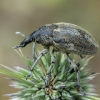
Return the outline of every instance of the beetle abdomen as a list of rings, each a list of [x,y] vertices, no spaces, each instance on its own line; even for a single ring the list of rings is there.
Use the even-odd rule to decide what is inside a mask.
[[[81,54],[87,55],[91,55],[97,53],[99,46],[98,44],[90,34],[89,32],[78,26],[73,24],[67,23],[56,23],[57,26],[58,24],[58,28],[53,30],[54,48],[55,46],[56,50],[66,52]]]

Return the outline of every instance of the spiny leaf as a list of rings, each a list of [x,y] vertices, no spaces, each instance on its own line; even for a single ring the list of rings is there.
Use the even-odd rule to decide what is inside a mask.
[[[19,67],[15,67],[15,70],[11,68],[1,64],[1,66],[8,70],[0,70],[0,73],[5,74],[11,77],[16,80],[12,80],[13,82],[9,85],[20,89],[20,91],[19,92],[6,95],[6,96],[10,96],[14,98],[14,97],[18,99],[19,100],[99,100],[100,98],[98,98],[96,94],[94,92],[94,86],[88,83],[88,81],[94,78],[97,74],[89,74],[89,69],[85,67],[90,59],[91,58],[85,57],[87,58],[82,59],[77,63],[74,64],[78,65],[79,63],[80,71],[80,85],[87,95],[85,97],[80,90],[80,87],[77,86],[77,72],[74,71],[73,66],[69,62],[66,55],[59,53],[59,52],[54,54],[57,60],[55,66],[53,66],[52,70],[50,73],[49,78],[50,78],[48,86],[46,84],[46,77],[47,73],[46,72],[50,66],[51,64],[51,56],[50,51],[48,54],[41,58],[37,65],[35,67],[32,73],[32,77],[28,78],[28,80],[26,80],[26,76],[31,72],[29,70]],[[34,63],[31,59],[25,57],[20,49],[20,51],[14,49],[17,53],[22,59],[26,64],[26,66],[32,67]],[[74,60],[74,56],[72,55],[70,55],[71,59]],[[39,54],[36,55],[39,56]]]

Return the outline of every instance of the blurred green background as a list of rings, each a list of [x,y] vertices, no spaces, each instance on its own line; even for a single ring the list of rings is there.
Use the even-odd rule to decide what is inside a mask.
[[[23,33],[27,36],[40,26],[46,24],[51,23],[62,22],[66,22],[76,24],[82,27],[90,32],[100,45],[100,0],[0,0],[0,63],[1,63],[8,66],[13,68],[16,66],[27,67],[17,54],[15,52],[12,48],[14,46],[19,44],[23,39],[24,38],[19,35],[15,35],[15,31],[19,31]],[[10,80],[6,80],[7,76],[3,75],[0,74],[0,100],[8,100],[8,97],[7,97],[2,96],[7,93],[11,93],[17,91],[11,87],[8,86],[10,82]],[[95,72],[100,72],[100,52],[98,52],[95,56],[90,62],[88,66],[93,70],[90,71]],[[32,48],[32,43],[26,47],[22,49],[27,58],[28,57],[32,58],[32,52],[31,54]],[[96,88],[98,94],[100,94],[100,75],[99,75],[90,83],[97,85]],[[42,49],[40,45],[38,45],[37,47],[39,51],[40,50]]]

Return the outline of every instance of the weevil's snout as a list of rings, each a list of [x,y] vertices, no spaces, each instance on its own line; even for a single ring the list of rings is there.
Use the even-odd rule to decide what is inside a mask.
[[[28,44],[32,42],[29,37],[27,38],[25,38],[20,44],[20,45],[14,47],[14,49],[16,49],[20,47],[24,47]]]

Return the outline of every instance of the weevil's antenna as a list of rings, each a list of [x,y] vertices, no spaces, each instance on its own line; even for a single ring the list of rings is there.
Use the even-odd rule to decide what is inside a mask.
[[[24,34],[20,32],[16,32],[15,34],[18,34],[24,37],[25,38],[26,38],[25,34]],[[20,47],[23,47],[23,45],[19,45],[12,48],[16,49]]]
[[[25,34],[24,34],[20,32],[16,32],[15,34],[18,34],[24,37],[25,38],[26,38]]]

